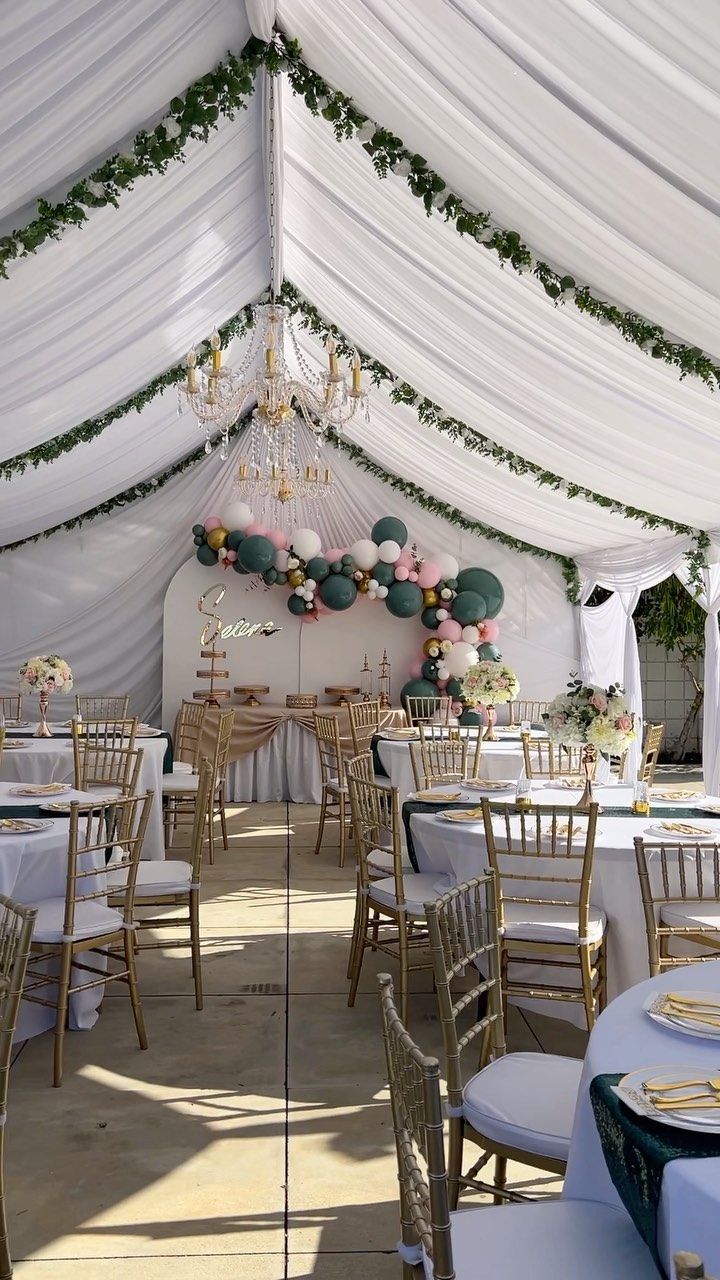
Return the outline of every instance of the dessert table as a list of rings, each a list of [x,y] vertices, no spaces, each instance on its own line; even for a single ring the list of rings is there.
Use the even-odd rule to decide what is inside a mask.
[[[630,785],[615,784],[595,787],[598,802],[605,807],[627,807],[627,813],[620,816],[600,813],[596,833],[591,895],[591,903],[607,916],[608,1000],[612,999],[648,975],[648,957],[645,927],[633,842],[635,836],[643,834],[653,822],[674,809],[672,802],[653,801],[651,817],[634,816],[630,811],[633,789]],[[434,872],[458,884],[487,870],[486,844],[482,819],[471,823],[454,824],[434,813],[414,812],[409,819],[414,853],[420,872]],[[532,803],[569,808],[578,800],[579,792],[541,784],[532,789]],[[584,1025],[584,1016],[580,1008],[568,1002],[558,1001],[552,1005],[552,1015]],[[697,820],[712,831],[720,842],[720,821],[698,811]],[[514,793],[510,792],[487,795],[491,802],[514,801]],[[480,804],[478,792],[463,793],[463,800]],[[535,1002],[529,1007],[548,1013],[547,1002]],[[537,891],[551,897],[551,886],[538,884]],[[462,784],[452,784],[452,790],[458,789]]]
[[[650,991],[708,990],[720,995],[720,960],[675,969],[640,983],[617,998],[601,1015],[591,1035],[583,1067],[563,1195],[617,1206],[622,1203],[608,1172],[594,1118],[589,1092],[591,1081],[600,1074],[615,1072],[625,1073],[643,1067],[688,1067],[700,1077],[718,1075],[719,1042],[683,1034],[658,1025],[643,1010],[643,1004]],[[703,1256],[707,1273],[720,1276],[720,1158],[670,1159],[663,1172],[657,1221],[657,1249],[667,1275],[672,1275],[672,1253],[678,1250],[692,1250]],[[669,1136],[679,1131],[668,1130]]]
[[[28,736],[28,732],[12,728],[7,730],[5,747],[0,758],[0,782],[27,783],[71,782],[75,779],[72,740],[66,736],[39,738]],[[162,788],[163,762],[167,746],[165,737],[136,737],[136,746],[144,752],[139,779],[140,791],[152,790],[154,794],[142,855],[143,859],[163,859],[165,855],[164,831],[162,817]],[[11,748],[7,747],[7,739],[23,741],[23,747]],[[62,726],[51,726],[61,732],[68,733]]]

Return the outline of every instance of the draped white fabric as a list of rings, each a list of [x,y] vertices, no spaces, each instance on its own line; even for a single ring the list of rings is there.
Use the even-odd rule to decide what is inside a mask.
[[[713,796],[720,795],[720,634],[717,617],[720,613],[720,563],[711,563],[703,571],[704,589],[699,595],[690,580],[687,566],[681,566],[676,572],[678,577],[693,595],[697,602],[707,615],[705,622],[703,722],[703,770],[706,793]]]

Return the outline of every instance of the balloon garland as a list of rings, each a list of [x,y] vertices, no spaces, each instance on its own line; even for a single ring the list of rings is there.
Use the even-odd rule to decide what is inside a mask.
[[[352,607],[360,594],[383,602],[390,613],[399,618],[419,617],[424,627],[432,633],[401,692],[401,701],[410,696],[449,695],[463,712],[462,680],[472,666],[483,660],[500,661],[502,654],[496,646],[500,628],[495,620],[504,605],[504,590],[495,574],[480,567],[461,568],[456,558],[443,552],[428,558],[419,555],[415,543],[408,547],[408,529],[400,518],[385,515],[374,524],[370,538],[357,540],[349,549],[334,547],[323,552],[320,535],[308,528],[294,528],[289,535],[256,522],[251,508],[243,501],[231,501],[222,518],[214,515],[192,528],[198,562],[209,567],[220,563],[242,575],[259,575],[267,586],[288,586],[287,609],[306,623]]]

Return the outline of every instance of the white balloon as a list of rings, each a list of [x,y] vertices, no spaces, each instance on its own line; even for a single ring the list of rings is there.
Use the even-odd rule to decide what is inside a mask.
[[[445,609],[441,608],[436,610],[436,616],[437,620],[441,622],[449,618],[449,612]]]
[[[456,579],[459,571],[459,562],[452,556],[445,553],[439,553],[432,556],[433,563],[440,569],[441,579]]]
[[[466,674],[469,669],[479,661],[477,651],[474,646],[466,642],[460,641],[454,643],[445,660],[445,665],[452,677],[461,678]]]
[[[288,569],[293,569],[299,567],[299,560],[295,557],[290,554],[288,558],[287,565]]]
[[[369,599],[376,599],[377,597],[377,592],[373,590],[368,590],[367,595]]]
[[[390,564],[394,564],[399,558],[401,554],[401,547],[395,540],[385,540],[378,546],[378,552],[380,561]]]
[[[253,522],[254,518],[251,508],[245,503],[238,500],[228,502],[222,517],[224,527],[231,531],[244,530]]]
[[[302,593],[305,601],[312,601],[314,597],[314,593],[310,590],[304,590]]]
[[[226,558],[228,549],[226,547],[222,547],[218,549],[218,556],[221,560]]]
[[[462,628],[462,640],[470,644],[475,646],[479,643],[480,635],[478,626],[470,624]]]
[[[370,579],[368,582],[368,593],[373,592],[373,593],[377,592],[379,584],[376,579]]]
[[[289,555],[288,551],[283,549],[276,552],[274,560],[274,568],[279,572],[287,572],[288,566]]]
[[[349,549],[349,553],[352,557],[354,564],[360,569],[369,571],[374,568],[378,561],[379,551],[378,547],[375,543],[368,539],[356,541]]]
[[[312,593],[316,588],[317,584],[316,581],[310,578],[306,578],[305,583],[305,588]]]
[[[443,665],[438,667],[437,676],[439,680],[445,680],[450,678],[450,672],[447,667]]]
[[[376,594],[377,598],[382,599],[386,598],[389,590],[387,586],[382,585],[377,587]]]
[[[300,597],[304,597],[305,593],[304,586],[297,586],[294,590],[294,594]]]
[[[307,561],[318,555],[321,549],[321,537],[313,530],[302,528],[294,528],[290,535],[290,543],[296,555]]]

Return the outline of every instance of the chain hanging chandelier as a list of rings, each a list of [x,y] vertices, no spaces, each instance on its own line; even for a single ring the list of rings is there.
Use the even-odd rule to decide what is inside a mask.
[[[326,342],[327,370],[314,369],[301,350],[288,308],[277,301],[276,276],[274,128],[274,77],[269,76],[268,183],[271,301],[254,308],[252,329],[247,348],[235,368],[224,365],[220,334],[213,332],[209,363],[200,362],[194,349],[186,357],[187,379],[179,390],[179,410],[191,409],[206,434],[205,452],[211,453],[213,431],[220,430],[221,458],[228,458],[230,431],[248,399],[257,401],[251,419],[248,456],[240,464],[235,489],[242,497],[268,499],[283,504],[298,498],[318,499],[332,492],[333,480],[330,469],[322,465],[321,450],[329,427],[338,431],[363,408],[368,417],[368,396],[362,385],[360,355],[354,354],[350,381],[340,367],[334,339]],[[307,441],[299,442],[299,432],[308,432],[312,445],[309,463]],[[297,374],[288,367],[288,355],[295,363]]]

